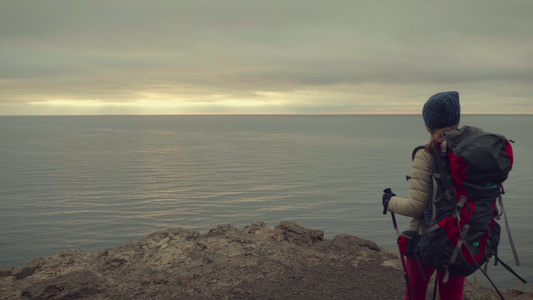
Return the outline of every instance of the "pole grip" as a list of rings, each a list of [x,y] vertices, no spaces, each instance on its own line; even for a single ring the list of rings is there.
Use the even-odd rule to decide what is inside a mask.
[[[385,188],[387,189],[384,189],[383,193],[392,193],[391,189],[389,188]],[[384,207],[383,214],[386,215],[387,211],[387,207]]]

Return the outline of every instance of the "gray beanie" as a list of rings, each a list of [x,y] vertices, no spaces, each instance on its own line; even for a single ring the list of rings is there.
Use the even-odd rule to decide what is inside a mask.
[[[455,91],[449,91],[438,93],[430,97],[423,107],[423,118],[426,125],[431,131],[438,129],[456,125],[460,122],[460,112],[459,93]]]

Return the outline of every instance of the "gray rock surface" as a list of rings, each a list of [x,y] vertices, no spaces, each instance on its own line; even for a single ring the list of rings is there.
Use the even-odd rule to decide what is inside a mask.
[[[0,299],[403,299],[404,281],[397,255],[380,247],[374,242],[343,234],[326,241],[323,231],[307,229],[291,222],[282,222],[273,229],[260,222],[255,222],[242,229],[229,225],[221,225],[204,234],[182,228],[171,228],[153,233],[139,241],[126,243],[115,248],[103,249],[97,252],[89,252],[78,249],[65,250],[51,256],[37,258],[25,266],[0,269]],[[467,283],[464,299],[498,299],[493,291],[474,283]],[[505,292],[509,299],[533,299],[533,294],[514,290]]]

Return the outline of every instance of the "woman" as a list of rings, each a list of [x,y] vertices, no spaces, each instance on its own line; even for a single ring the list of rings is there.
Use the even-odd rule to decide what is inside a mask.
[[[457,128],[460,118],[459,93],[452,91],[436,94],[430,97],[423,107],[423,117],[427,130],[431,136],[430,141],[425,149],[421,149],[416,152],[412,164],[410,191],[408,198],[397,197],[394,193],[387,193],[383,195],[383,205],[391,212],[413,218],[409,225],[409,230],[418,230],[419,220],[423,215],[429,197],[430,185],[430,173],[433,161],[432,149],[445,140],[444,132]],[[420,261],[421,267],[416,259],[407,257],[406,263],[413,299],[426,299],[426,294],[428,283],[435,269],[425,265]],[[447,283],[443,283],[444,273],[437,270],[440,299],[462,299],[465,277],[450,276]],[[409,299],[407,288],[405,299]]]

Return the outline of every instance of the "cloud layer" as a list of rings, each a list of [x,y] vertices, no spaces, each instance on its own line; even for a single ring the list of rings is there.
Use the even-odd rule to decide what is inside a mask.
[[[485,0],[433,2],[417,1],[167,1],[162,0],[117,2],[98,0],[48,1],[7,0],[0,3],[0,114],[121,114],[226,113],[418,113],[428,96],[444,90],[459,90],[465,113],[533,113],[533,30],[533,19],[528,15],[533,9],[532,1],[490,1]]]

